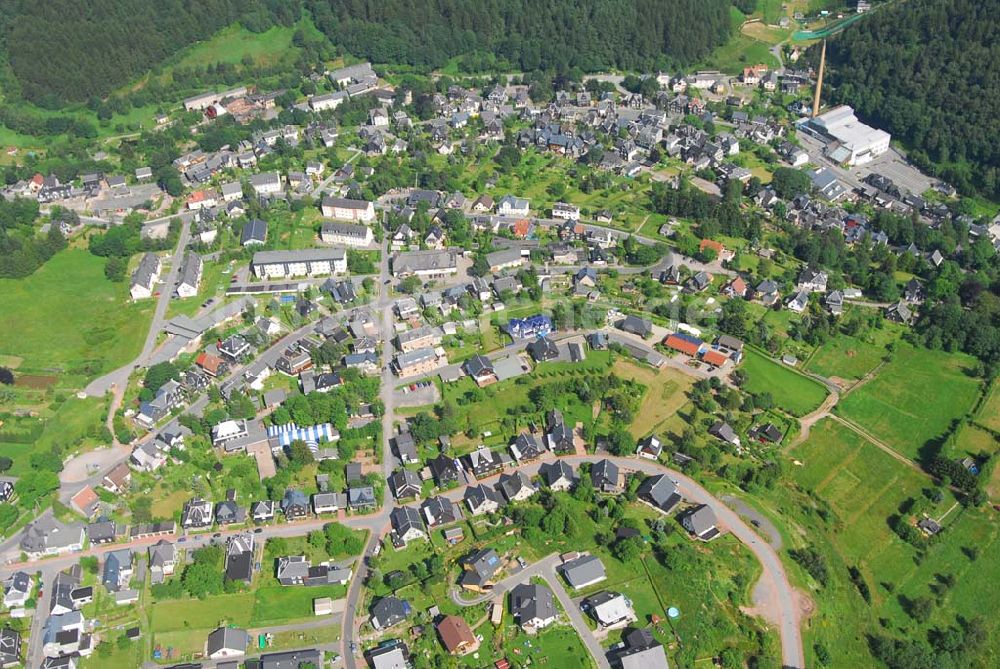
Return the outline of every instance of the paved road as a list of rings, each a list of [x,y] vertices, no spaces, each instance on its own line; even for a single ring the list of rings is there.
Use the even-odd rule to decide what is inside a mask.
[[[556,563],[548,563],[545,567],[545,571],[542,575],[556,596],[582,641],[583,641],[599,669],[610,669],[610,664],[603,648],[593,632],[589,627],[579,607],[574,603],[564,587],[556,571]]]
[[[30,633],[25,656],[25,667],[31,667],[40,666],[43,657],[42,652],[43,640],[42,627],[48,616],[48,604],[53,582],[58,569],[41,569],[41,580],[43,595],[36,603],[36,609],[31,622]]]
[[[147,360],[156,347],[158,334],[163,328],[168,306],[173,293],[182,262],[184,252],[188,243],[190,234],[190,218],[185,218],[182,222],[177,244],[170,261],[170,268],[160,287],[160,295],[157,301],[152,320],[141,352],[134,360],[122,367],[92,381],[85,389],[87,396],[101,396],[110,390],[114,395],[108,418],[109,429],[114,433],[111,423],[115,412],[121,402],[129,377],[133,371]]]
[[[389,265],[388,240],[384,240],[382,248],[378,285],[378,297],[371,311],[380,317],[380,336],[383,353],[383,369],[380,391],[380,397],[384,406],[382,421],[382,473],[386,480],[395,467],[395,460],[389,445],[395,421],[395,382],[389,363],[392,354],[394,331],[393,326],[392,303],[388,292],[390,278]],[[365,547],[364,556],[355,573],[348,592],[344,618],[341,653],[347,669],[357,669],[357,655],[351,652],[350,645],[358,636],[357,612],[363,592],[363,584],[368,575],[367,560],[375,549],[389,521],[389,512],[393,504],[389,487],[385,486],[383,510],[371,519],[371,534]]]

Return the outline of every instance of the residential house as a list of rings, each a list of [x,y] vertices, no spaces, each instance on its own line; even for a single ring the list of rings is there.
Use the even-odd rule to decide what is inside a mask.
[[[533,632],[543,629],[556,621],[556,611],[554,599],[551,591],[547,587],[536,584],[523,583],[514,587],[510,592],[510,609],[514,616],[516,621],[524,630]]]
[[[592,465],[590,473],[593,486],[598,491],[603,493],[616,494],[624,491],[624,477],[615,463],[607,459],[604,459]]]
[[[317,248],[313,249],[264,251],[254,253],[251,263],[251,268],[255,276],[260,279],[283,279],[308,276],[320,276],[346,273],[348,269],[346,249],[341,248]]]
[[[375,214],[374,203],[367,201],[342,198],[325,197],[322,201],[321,208],[324,217],[330,218],[340,221],[345,221],[369,223],[375,220]]]
[[[285,492],[280,504],[282,512],[287,520],[295,520],[303,518],[309,515],[310,511],[310,503],[308,498],[305,493],[297,489],[289,488]]]
[[[208,658],[214,660],[243,657],[249,644],[250,640],[248,633],[244,630],[227,626],[218,628],[209,634],[206,645],[205,653]]]
[[[254,535],[251,531],[231,536],[227,539],[226,546],[224,574],[225,580],[251,583],[255,560],[255,542]]]
[[[580,207],[578,206],[562,202],[558,202],[553,205],[552,212],[552,218],[561,220],[578,221],[580,218]]]
[[[652,323],[648,320],[633,315],[629,315],[617,324],[617,327],[624,332],[646,338],[652,334]]]
[[[913,319],[913,313],[908,305],[902,299],[887,308],[885,312],[886,317],[889,321],[905,324],[910,324]]]
[[[548,488],[553,491],[568,491],[575,485],[576,481],[575,474],[571,466],[563,460],[558,460],[554,462],[542,464],[539,470],[539,473]]]
[[[477,450],[465,456],[465,460],[466,468],[478,479],[485,478],[499,472],[503,465],[502,461],[498,454],[492,451],[484,446],[480,446]]]
[[[32,589],[32,577],[27,573],[23,571],[15,571],[4,583],[4,591],[3,604],[8,610],[23,607],[30,596]]]
[[[121,463],[113,468],[107,473],[102,481],[102,487],[115,494],[121,495],[128,491],[131,483],[131,472],[126,463]]]
[[[420,479],[414,472],[404,469],[398,469],[389,476],[387,482],[394,496],[398,500],[419,497],[422,491],[422,487]]]
[[[420,506],[425,518],[427,526],[431,528],[456,522],[463,519],[461,509],[458,504],[447,498],[442,496],[437,496],[428,499]]]
[[[267,240],[268,227],[265,221],[258,219],[252,219],[244,224],[241,231],[241,246],[246,247],[256,245],[261,246],[265,244]]]
[[[454,459],[442,454],[429,461],[428,466],[436,484],[441,487],[457,482],[459,479],[459,468]]]
[[[462,561],[463,571],[458,583],[465,589],[480,592],[485,592],[491,590],[494,584],[494,578],[502,566],[502,560],[495,550],[491,548],[483,548],[470,555]]]
[[[582,555],[563,563],[560,569],[564,578],[573,589],[580,589],[585,588],[600,582],[606,579],[606,572],[603,564],[598,557],[591,555]]]
[[[710,541],[720,534],[718,527],[716,515],[712,509],[706,505],[702,505],[683,516],[682,523],[687,530],[698,538],[703,541]]]
[[[497,213],[502,216],[511,217],[527,217],[530,212],[530,204],[528,200],[524,198],[515,197],[508,194],[501,198],[497,205]]]
[[[275,515],[276,503],[272,500],[261,500],[253,503],[250,508],[250,513],[252,520],[257,524],[267,522],[273,519]]]
[[[480,485],[476,486],[470,486],[465,489],[464,499],[472,515],[475,516],[492,513],[496,512],[501,505],[501,499],[493,487],[485,485]]]
[[[213,523],[214,519],[214,505],[209,501],[204,500],[200,498],[194,498],[185,503],[182,511],[181,526],[185,529],[198,529],[210,527]]]
[[[511,446],[511,452],[514,458],[518,463],[529,462],[538,459],[543,453],[543,449],[534,435],[526,432],[522,432],[515,438],[514,442]]]
[[[463,364],[463,368],[466,374],[474,380],[478,386],[482,387],[498,381],[492,361],[488,358],[482,355],[476,355],[469,359]]]
[[[597,621],[601,629],[611,629],[621,627],[637,620],[636,615],[629,600],[622,593],[603,591],[587,598],[584,602],[590,615]]]
[[[676,482],[672,480],[666,475],[661,474],[646,478],[638,489],[638,497],[665,513],[670,513],[683,499]]]
[[[85,536],[83,525],[62,523],[51,515],[43,515],[27,525],[22,534],[19,544],[20,549],[31,559],[36,559],[47,556],[82,550]]]
[[[131,549],[122,549],[106,553],[102,574],[102,583],[109,592],[117,592],[127,588],[133,572],[133,557]]]
[[[399,506],[392,509],[390,513],[390,521],[393,532],[394,543],[398,546],[404,546],[413,541],[428,538],[427,532],[418,508],[407,506]]]
[[[0,630],[0,668],[6,669],[6,668],[19,666],[21,662],[22,641],[21,634],[17,631],[9,627],[5,626]]]
[[[154,292],[154,288],[162,267],[159,257],[155,253],[147,252],[142,257],[139,264],[131,275],[130,292],[132,300],[144,299],[152,297]]]
[[[86,536],[92,545],[100,545],[114,543],[119,535],[119,527],[114,521],[104,520],[91,523],[86,526]]]
[[[738,447],[742,444],[738,435],[728,423],[721,421],[716,421],[708,430],[709,434],[725,442]]]
[[[160,583],[167,577],[173,575],[176,564],[176,545],[164,539],[161,540],[148,548],[149,562],[148,560],[152,583]]]
[[[371,228],[365,225],[330,221],[326,221],[321,226],[320,237],[324,244],[340,244],[353,247],[365,247],[372,243],[373,237]]]
[[[559,351],[557,345],[550,339],[546,337],[539,337],[527,346],[527,351],[536,362],[541,362],[554,360],[559,357]]]
[[[810,293],[804,290],[800,290],[788,300],[787,306],[790,311],[797,313],[802,313],[808,306]]]
[[[449,615],[441,619],[436,625],[436,629],[443,645],[449,654],[460,656],[474,652],[479,646],[479,641],[467,622],[461,617],[454,615]]]
[[[501,474],[501,475],[496,485],[497,489],[508,503],[512,503],[526,500],[535,494],[536,490],[525,473],[521,471],[516,471],[509,474]]]
[[[404,464],[410,464],[419,462],[415,443],[411,434],[407,432],[402,432],[393,439],[397,455]]]
[[[385,630],[406,620],[412,614],[412,609],[408,601],[392,596],[379,598],[372,606],[371,611],[370,621],[373,627],[379,631]]]
[[[353,486],[348,489],[347,495],[348,507],[355,511],[372,509],[377,506],[377,502],[373,486]]]

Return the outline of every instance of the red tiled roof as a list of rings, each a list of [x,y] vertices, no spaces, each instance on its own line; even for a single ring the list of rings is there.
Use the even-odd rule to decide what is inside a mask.
[[[670,334],[663,342],[665,346],[691,356],[696,356],[698,353],[699,347],[696,343],[680,337],[674,334]]]
[[[710,248],[714,250],[720,254],[725,250],[725,246],[721,243],[717,241],[708,239],[703,239],[700,243],[699,248],[700,252],[706,248]]]
[[[711,365],[716,367],[720,367],[725,364],[729,357],[718,351],[714,350],[708,350],[702,355],[702,360]]]
[[[222,359],[217,356],[212,355],[206,352],[202,352],[195,361],[197,365],[213,375],[218,373],[219,366],[223,363]]]

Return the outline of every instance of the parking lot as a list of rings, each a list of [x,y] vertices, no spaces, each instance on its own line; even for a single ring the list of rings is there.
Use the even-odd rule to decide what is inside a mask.
[[[399,407],[411,407],[424,406],[437,403],[440,398],[440,393],[435,383],[429,380],[425,380],[409,384],[396,392],[397,396],[396,405]]]
[[[810,156],[810,162],[819,166],[825,166],[832,170],[843,183],[850,188],[859,188],[867,176],[873,173],[882,175],[890,179],[900,188],[913,194],[919,195],[932,187],[934,180],[906,162],[905,158],[895,147],[864,165],[848,169],[829,160],[823,153],[824,143],[802,131],[797,136],[803,147]]]

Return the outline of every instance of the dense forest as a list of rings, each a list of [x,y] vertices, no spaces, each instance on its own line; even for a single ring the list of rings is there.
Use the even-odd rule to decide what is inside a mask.
[[[910,0],[885,11],[878,11],[829,42],[827,54],[832,101],[852,104],[862,117],[889,131],[911,149],[910,157],[967,193],[978,191],[993,198],[1000,197],[1000,74],[1000,0]]]
[[[316,25],[346,51],[376,62],[409,64],[424,67],[441,67],[451,56],[464,56],[461,65],[470,70],[476,62],[487,68],[502,62],[522,71],[547,70],[565,71],[571,68],[592,71],[616,67],[626,69],[650,69],[658,65],[689,64],[707,55],[714,47],[725,42],[730,33],[730,0],[551,0],[545,3],[519,0],[307,0]]]
[[[9,101],[20,97],[52,109],[69,102],[94,102],[160,65],[176,52],[237,21],[250,31],[261,32],[275,25],[291,25],[301,18],[305,6],[322,32],[343,51],[378,62],[409,65],[423,69],[440,67],[453,57],[462,56],[458,65],[469,72],[495,68],[565,72],[569,70],[593,71],[610,68],[647,69],[694,63],[730,37],[730,0],[553,0],[540,6],[527,0],[205,0],[95,0],[83,3],[70,0],[19,1],[0,17],[0,50],[11,67],[0,69],[1,84]]]
[[[48,0],[41,2],[18,0],[12,11],[5,9],[0,24],[3,33],[0,43],[5,49],[14,80],[3,82],[9,98],[12,86],[19,86],[23,98],[53,108],[66,101],[81,101],[104,96],[124,84],[142,75],[184,47],[210,36],[223,27],[238,21],[251,30],[262,31],[277,23],[289,25],[301,17],[301,4],[293,0],[91,0],[87,2],[68,0]]]

